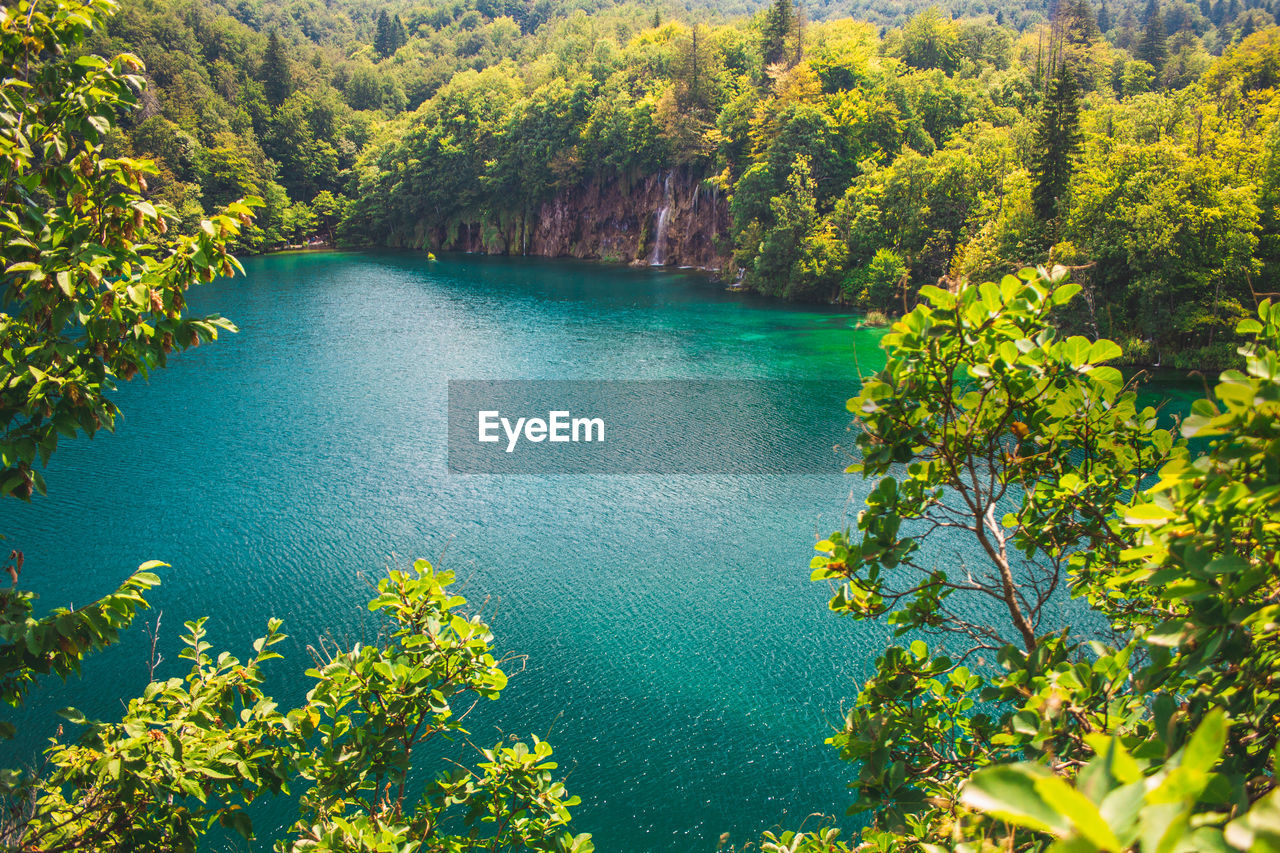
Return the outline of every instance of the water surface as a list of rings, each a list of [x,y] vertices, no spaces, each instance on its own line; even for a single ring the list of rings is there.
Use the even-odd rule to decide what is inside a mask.
[[[859,482],[846,475],[804,476],[734,476],[728,471],[676,476],[461,476],[446,470],[445,393],[448,379],[837,379],[856,392],[858,371],[879,366],[878,331],[855,330],[856,316],[734,296],[697,276],[576,263],[453,257],[429,264],[422,255],[322,253],[249,259],[246,278],[217,282],[192,293],[194,310],[222,312],[242,331],[175,359],[170,368],[123,387],[116,398],[125,415],[116,433],[63,443],[47,473],[50,496],[27,507],[4,501],[0,527],[27,557],[24,579],[51,606],[97,598],[146,559],[170,563],[152,600],[162,617],[163,675],[179,673],[175,639],[183,621],[207,613],[211,641],[242,656],[272,615],[285,619],[287,660],[271,664],[269,689],[287,706],[303,697],[308,646],[323,635],[351,642],[373,633],[364,605],[371,581],[389,566],[422,556],[456,572],[493,622],[500,651],[526,656],[505,694],[469,719],[477,742],[494,742],[505,733],[548,736],[581,804],[575,812],[577,830],[593,832],[602,851],[713,850],[723,831],[740,845],[773,825],[799,826],[810,813],[844,814],[850,773],[822,743],[887,639],[883,628],[838,619],[826,610],[827,590],[806,580],[814,537],[842,525]],[[122,645],[91,659],[83,680],[42,692],[22,719],[28,731],[49,734],[50,709],[69,704],[109,717],[146,682],[147,643],[138,629]],[[283,801],[258,812],[260,850],[294,814]],[[775,417],[815,418],[802,408]],[[843,411],[820,414],[839,426]]]

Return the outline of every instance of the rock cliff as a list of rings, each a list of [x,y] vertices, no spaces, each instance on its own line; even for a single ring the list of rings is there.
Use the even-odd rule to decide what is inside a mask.
[[[562,192],[525,214],[506,212],[476,217],[476,221],[456,222],[448,226],[426,227],[419,231],[419,245],[425,248],[483,253],[612,260],[640,265],[691,267],[721,272],[729,259],[728,206],[720,192],[705,185],[701,176],[684,169],[675,169],[629,181],[619,177],[593,180]]]

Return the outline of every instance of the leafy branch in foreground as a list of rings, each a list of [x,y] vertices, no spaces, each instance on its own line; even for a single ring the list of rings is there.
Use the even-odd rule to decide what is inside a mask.
[[[63,714],[87,730],[71,744],[55,743],[46,753],[51,770],[33,783],[31,805],[9,832],[10,848],[48,853],[74,849],[193,850],[211,825],[220,824],[253,839],[253,825],[245,807],[259,797],[301,786],[301,817],[278,851],[378,851],[533,850],[586,853],[593,849],[589,836],[568,833],[569,808],[578,803],[552,775],[551,746],[536,739],[483,749],[476,770],[460,765],[431,779],[423,766],[426,745],[439,737],[466,737],[461,721],[479,699],[497,699],[507,679],[490,652],[491,634],[484,622],[459,612],[466,600],[447,591],[454,578],[419,560],[410,571],[392,571],[369,606],[391,628],[382,641],[345,650],[308,673],[315,683],[304,704],[285,713],[263,691],[263,663],[279,656],[270,649],[284,638],[275,619],[244,663],[227,653],[211,656],[203,619],[188,623],[183,655],[193,663],[186,677],[153,682],[130,704],[120,723],[89,722],[73,710]]]
[[[484,749],[478,772],[462,766],[427,783],[415,801],[408,793],[414,768],[413,756],[437,738],[466,735],[461,722],[480,698],[496,699],[508,680],[489,650],[493,634],[477,617],[465,617],[456,610],[466,602],[446,589],[454,579],[450,572],[434,573],[427,561],[417,561],[412,572],[394,571],[380,583],[369,608],[388,618],[393,629],[385,645],[356,646],[307,673],[317,681],[304,706],[288,713],[290,744],[301,777],[311,785],[302,798],[303,818],[292,830],[298,839],[276,849],[296,851],[523,849],[586,853],[593,849],[589,836],[568,833],[569,807],[578,803],[552,775],[551,746],[538,740]]]
[[[108,0],[11,3],[0,10],[0,215],[0,285],[5,300],[0,318],[0,496],[28,499],[46,489],[38,466],[47,465],[60,439],[112,428],[118,411],[109,396],[117,381],[165,364],[169,353],[196,345],[234,327],[222,317],[193,318],[184,314],[188,287],[240,269],[226,247],[251,217],[249,202],[236,202],[190,237],[169,231],[170,213],[146,200],[146,177],[153,169],[147,161],[104,157],[102,142],[124,111],[135,109],[143,82],[141,63],[128,54],[111,59],[68,55],[116,7]],[[24,562],[21,550],[13,549],[7,568],[15,587],[0,591],[0,699],[18,706],[40,675],[77,673],[84,654],[114,642],[145,602],[142,594],[158,581],[145,565],[113,593],[89,605],[35,618],[34,594],[15,588]],[[20,774],[5,775],[0,790],[13,797],[23,784]],[[12,724],[1,723],[0,736],[13,736]]]
[[[552,775],[551,748],[538,740],[489,748],[475,770],[461,768],[432,781],[414,767],[422,746],[440,735],[465,735],[453,704],[496,697],[507,680],[491,654],[488,626],[457,611],[465,602],[446,590],[453,578],[422,562],[383,581],[371,608],[392,624],[385,642],[340,653],[310,673],[317,683],[303,706],[284,714],[263,690],[263,668],[282,636],[274,619],[247,661],[211,652],[202,619],[187,623],[183,657],[192,663],[186,676],[151,682],[117,722],[90,721],[70,708],[62,715],[85,731],[73,741],[54,741],[40,773],[0,772],[0,849],[51,853],[84,849],[193,850],[215,823],[253,838],[248,804],[303,784],[302,819],[276,849],[364,851],[547,850],[588,853],[591,839],[566,832],[572,798]],[[166,364],[168,355],[235,328],[223,317],[189,318],[184,294],[191,285],[241,270],[227,246],[250,221],[252,199],[234,203],[190,237],[169,232],[170,213],[146,199],[148,162],[103,156],[102,141],[122,111],[136,107],[142,64],[134,57],[67,56],[115,7],[109,0],[28,0],[5,6],[0,17],[0,245],[5,313],[0,314],[0,496],[27,499],[46,488],[36,465],[46,465],[60,438],[112,428],[118,410],[109,398],[115,382]],[[71,675],[87,653],[116,641],[158,580],[148,562],[115,592],[86,607],[35,617],[33,594],[14,588],[0,591],[0,698],[17,707],[44,674]],[[16,585],[24,558],[15,549],[8,570]]]
[[[1176,442],[1106,361],[1121,355],[1114,343],[1055,337],[1052,313],[1077,291],[1059,272],[1031,271],[953,293],[935,289],[883,339],[888,363],[849,404],[859,421],[862,476],[878,477],[854,530],[840,531],[818,543],[812,577],[833,583],[832,610],[860,619],[886,618],[908,645],[888,647],[831,741],[858,769],[853,810],[873,813],[859,850],[1088,850],[1275,849],[1275,764],[1278,747],[1280,590],[1280,313],[1267,301],[1238,331],[1255,339],[1241,350],[1246,370],[1225,372],[1211,399],[1196,403]],[[828,831],[769,839],[777,850],[844,850],[846,844]],[[926,549],[942,531],[946,550]]]
[[[168,233],[167,212],[146,200],[146,176],[155,170],[148,161],[103,156],[102,141],[122,111],[136,108],[143,83],[141,61],[126,54],[109,61],[91,55],[68,60],[65,53],[115,7],[109,0],[42,2],[35,0],[5,6],[0,23],[0,195],[0,250],[5,306],[0,329],[0,494],[26,498],[45,488],[35,462],[46,464],[59,439],[112,427],[117,411],[108,398],[116,377],[128,378],[165,364],[168,355],[234,328],[224,317],[185,317],[185,292],[191,285],[242,270],[226,248],[252,214],[247,202],[235,202],[191,236]]]
[[[252,214],[246,201],[205,222],[193,237],[170,232],[170,213],[146,200],[146,177],[153,169],[147,161],[104,157],[102,142],[124,111],[135,109],[143,82],[140,61],[126,54],[109,61],[93,56],[68,55],[116,7],[108,0],[33,2],[7,3],[0,12],[0,220],[0,283],[4,303],[0,318],[0,497],[30,498],[46,488],[37,466],[46,466],[60,439],[112,428],[118,411],[109,398],[116,382],[165,364],[168,355],[234,328],[223,317],[186,317],[185,291],[191,286],[240,269],[226,248]],[[40,675],[77,673],[84,654],[114,642],[145,602],[142,594],[158,581],[146,564],[113,593],[89,605],[36,618],[33,594],[16,588],[24,560],[20,549],[12,550],[8,570],[15,587],[0,591],[0,700],[19,706]],[[10,772],[0,782],[0,792],[19,799],[24,777]],[[12,737],[13,725],[0,722],[0,736]]]

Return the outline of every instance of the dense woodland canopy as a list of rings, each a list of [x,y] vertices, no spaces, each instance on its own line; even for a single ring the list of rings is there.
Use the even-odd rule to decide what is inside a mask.
[[[837,300],[887,314],[902,313],[923,284],[990,277],[1049,260],[1078,268],[1088,297],[1072,321],[1080,331],[1116,337],[1135,362],[1201,367],[1231,360],[1233,328],[1260,294],[1280,290],[1280,134],[1276,120],[1280,40],[1273,0],[1123,3],[1064,0],[1051,9],[957,8],[962,17],[928,6],[892,29],[840,16],[842,9],[779,1],[755,12],[625,4],[462,0],[438,4],[198,3],[185,0],[127,0],[91,51],[134,51],[147,62],[148,94],[113,146],[161,165],[151,191],[192,225],[203,213],[244,195],[260,195],[267,206],[243,246],[254,251],[308,240],[437,249],[428,233],[507,227],[559,192],[597,178],[629,181],[679,167],[730,201],[732,229],[720,239],[728,277],[764,293],[800,299]]]

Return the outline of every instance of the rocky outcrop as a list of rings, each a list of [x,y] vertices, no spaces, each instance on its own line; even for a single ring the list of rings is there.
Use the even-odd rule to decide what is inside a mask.
[[[729,259],[728,206],[720,192],[706,185],[700,176],[684,169],[675,169],[629,181],[621,177],[596,179],[560,193],[527,213],[504,213],[478,217],[476,221],[454,223],[449,227],[425,228],[418,233],[423,248],[484,253],[611,260],[639,265],[690,267],[714,271],[723,271]]]

